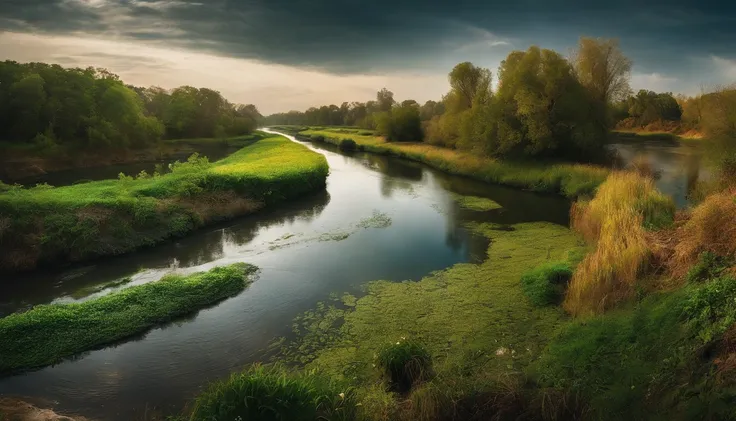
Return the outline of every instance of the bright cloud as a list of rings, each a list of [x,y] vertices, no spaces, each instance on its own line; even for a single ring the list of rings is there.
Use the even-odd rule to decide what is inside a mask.
[[[211,88],[219,91],[232,102],[256,104],[264,114],[295,109],[300,110],[329,103],[339,104],[344,101],[367,100],[374,98],[376,91],[383,87],[392,90],[398,100],[411,98],[421,102],[431,99],[439,99],[449,88],[445,74],[397,72],[382,74],[337,75],[318,70],[265,63],[253,60],[234,58],[168,48],[161,45],[73,36],[50,36],[5,32],[0,34],[0,56],[21,62],[40,61],[78,67],[103,67],[119,75],[124,82],[139,86],[157,85],[166,88],[188,85]]]

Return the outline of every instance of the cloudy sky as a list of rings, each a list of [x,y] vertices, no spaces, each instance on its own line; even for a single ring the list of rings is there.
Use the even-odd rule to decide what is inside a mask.
[[[451,1],[407,0],[0,0],[0,59],[52,62],[68,66],[102,66],[120,75],[125,82],[142,86],[155,85],[170,88],[185,84],[220,90],[230,101],[256,104],[263,113],[302,109],[315,105],[370,99],[384,86],[395,92],[396,99],[437,100],[448,88],[446,74],[454,64],[467,60],[494,70],[510,51],[534,44],[568,54],[580,35],[618,38],[626,54],[634,61],[632,87],[696,94],[702,86],[736,83],[736,2],[707,0],[618,0],[606,2],[565,0],[455,0]]]

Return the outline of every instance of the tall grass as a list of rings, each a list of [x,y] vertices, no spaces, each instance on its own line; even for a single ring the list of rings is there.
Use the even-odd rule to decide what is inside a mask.
[[[355,420],[356,404],[354,392],[314,372],[294,373],[281,366],[267,366],[256,365],[240,373],[235,373],[228,379],[214,383],[196,399],[189,421],[231,421],[240,420],[277,421],[350,421]]]
[[[666,249],[670,257],[668,263],[674,277],[683,277],[703,252],[709,252],[726,259],[736,258],[736,190],[728,190],[719,193],[711,194],[691,212],[690,216],[684,224],[676,230],[674,234],[676,243],[673,249]]]
[[[28,189],[12,188],[0,193],[0,270],[30,269],[42,264],[84,260],[99,256],[125,253],[140,247],[152,245],[189,232],[206,224],[255,211],[263,207],[325,187],[328,166],[324,157],[280,136],[268,136],[211,165],[204,159],[193,159],[186,163],[173,166],[173,172],[158,176],[143,174],[137,178],[122,176],[118,179],[92,182],[63,187],[40,186]]]
[[[350,134],[349,138],[355,141],[359,150],[375,153],[390,155],[424,163],[445,172],[465,176],[487,182],[536,191],[560,194],[571,198],[593,194],[597,186],[601,184],[609,173],[608,169],[594,165],[580,164],[541,164],[529,162],[515,162],[499,160],[457,150],[420,143],[405,143],[399,144],[387,142],[380,136],[355,134]],[[329,130],[307,130],[300,133],[338,146],[345,136]]]
[[[391,387],[395,390],[402,393],[408,392],[414,385],[427,380],[431,376],[432,366],[432,362],[431,355],[423,345],[416,341],[402,338],[398,342],[386,345],[379,350],[377,358],[378,365],[384,372]]]
[[[141,334],[153,327],[187,314],[195,313],[202,308],[239,293],[250,283],[250,276],[256,269],[253,265],[235,264],[230,266],[215,268],[207,272],[184,276],[168,275],[159,281],[132,287],[103,297],[80,303],[41,305],[23,313],[12,314],[0,320],[0,374],[41,367],[59,362],[64,358],[135,335]]]
[[[577,202],[571,210],[571,226],[587,240],[595,245],[595,249],[583,259],[574,272],[563,305],[568,312],[575,315],[600,313],[629,297],[634,291],[638,276],[647,265],[651,253],[645,237],[645,229],[660,228],[672,222],[676,208],[671,199],[657,191],[652,180],[630,172],[617,172],[611,174],[599,188],[594,198],[588,202]]]

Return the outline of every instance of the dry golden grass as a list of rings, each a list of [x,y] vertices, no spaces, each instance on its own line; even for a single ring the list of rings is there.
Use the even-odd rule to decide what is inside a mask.
[[[669,269],[675,278],[682,278],[696,261],[701,252],[708,251],[723,257],[730,258],[736,256],[736,190],[731,189],[707,196],[704,201],[693,210],[689,219],[674,232],[675,244],[668,263]]]
[[[645,233],[645,226],[662,226],[674,216],[674,206],[671,200],[656,190],[652,180],[632,172],[615,172],[599,188],[597,194],[591,201],[576,203],[571,212],[571,224],[586,240],[595,245],[594,251],[587,255],[576,269],[567,291],[563,305],[566,311],[576,316],[601,313],[630,296],[641,272],[648,264],[650,253]]]

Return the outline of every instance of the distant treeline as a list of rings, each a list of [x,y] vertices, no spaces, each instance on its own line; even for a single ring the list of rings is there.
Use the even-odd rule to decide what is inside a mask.
[[[157,87],[145,88],[126,86],[118,76],[104,69],[85,68],[68,68],[42,63],[23,64],[12,61],[0,62],[0,140],[8,143],[51,147],[59,145],[95,148],[115,148],[143,147],[164,138],[181,138],[231,136],[250,133],[255,127],[260,116],[255,106],[230,104],[219,92],[208,89],[185,86],[169,91]]]
[[[268,116],[264,120],[265,124],[319,125],[344,125],[375,129],[390,140],[419,141],[495,156],[517,157],[530,156],[548,156],[573,159],[587,159],[601,155],[609,130],[617,126],[633,128],[666,122],[684,123],[687,127],[720,133],[736,127],[736,90],[728,89],[691,98],[642,90],[633,96],[629,84],[632,63],[621,51],[616,40],[581,38],[574,54],[568,59],[554,51],[531,46],[527,51],[512,51],[499,67],[497,89],[493,92],[491,71],[466,62],[456,65],[448,76],[451,89],[440,101],[428,101],[421,106],[411,99],[397,103],[389,90],[381,89],[374,101],[345,103],[311,108],[304,112],[293,111]]]
[[[736,139],[736,86],[718,88],[694,96],[676,95],[669,93],[657,93],[641,89],[637,94],[617,103],[613,107],[617,128],[626,129],[661,130],[677,132],[685,132],[693,130],[703,133],[710,137]]]

